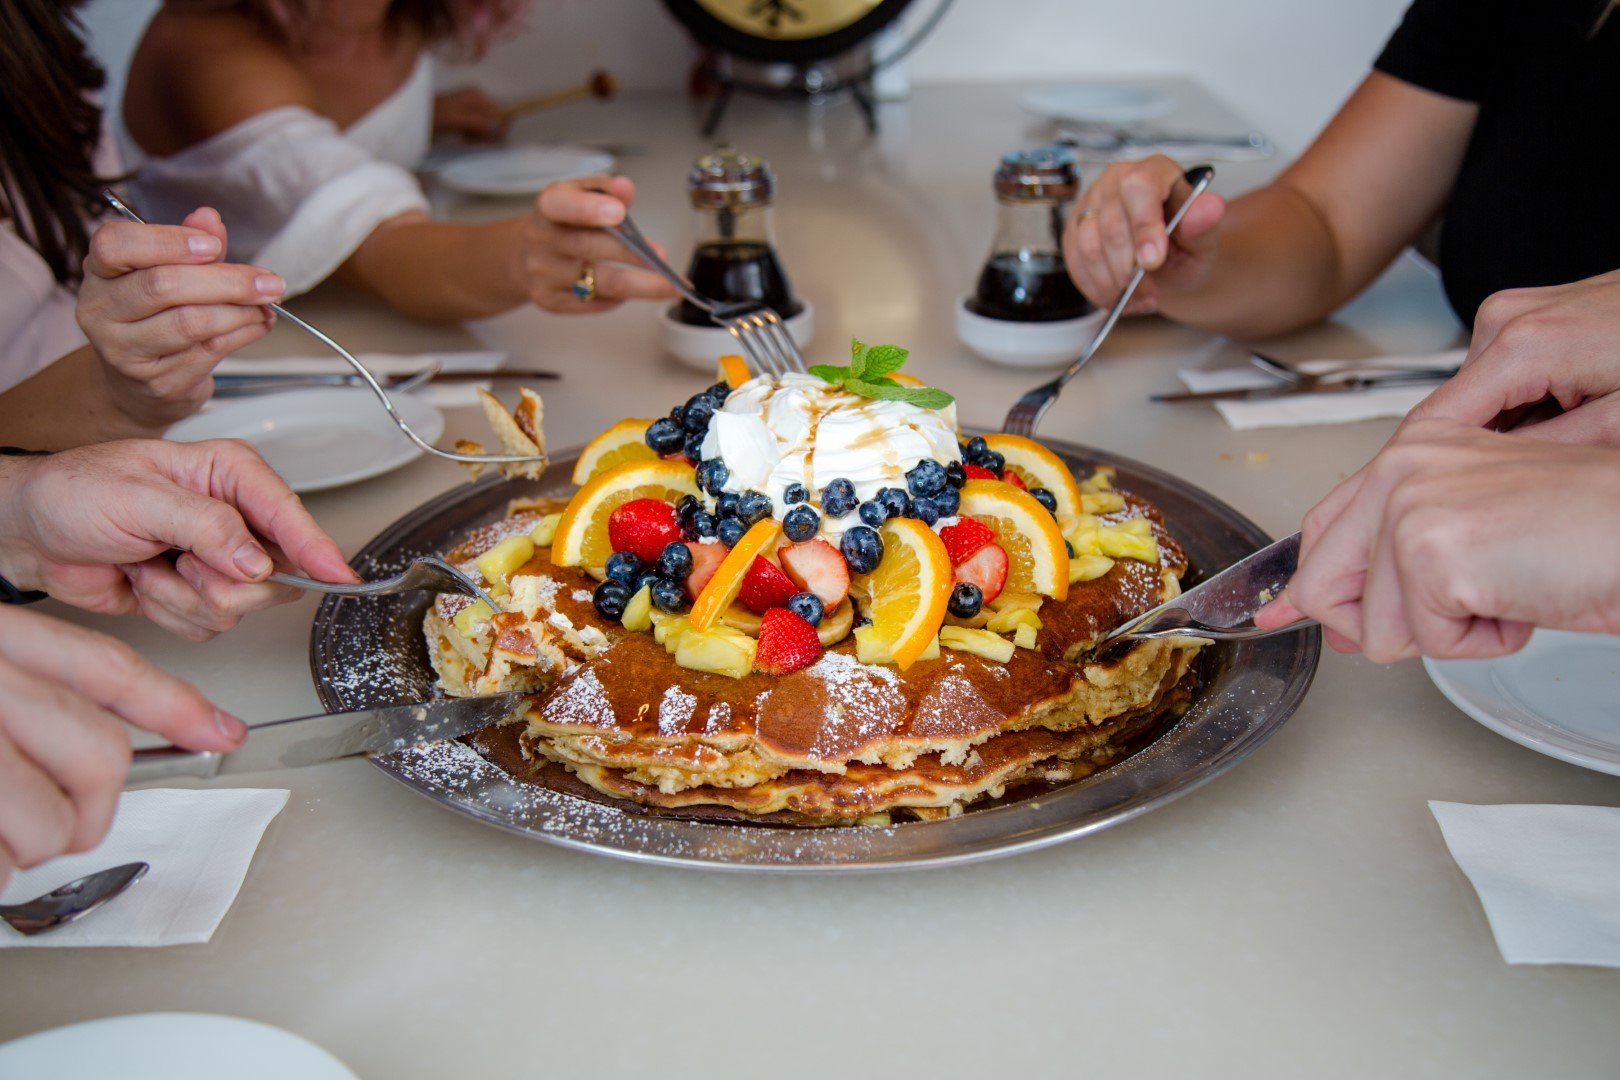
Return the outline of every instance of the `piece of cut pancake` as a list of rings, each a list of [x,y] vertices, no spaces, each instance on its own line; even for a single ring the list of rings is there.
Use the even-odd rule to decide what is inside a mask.
[[[538,457],[535,461],[498,464],[497,471],[509,478],[540,479],[546,467],[543,427],[543,400],[528,388],[519,388],[519,404],[509,413],[495,396],[481,387],[477,392],[487,420],[496,436],[502,452],[506,454]],[[456,450],[463,453],[481,454],[487,452],[483,445],[470,440],[459,440],[454,444]],[[482,474],[484,464],[467,461],[464,465],[475,479]]]

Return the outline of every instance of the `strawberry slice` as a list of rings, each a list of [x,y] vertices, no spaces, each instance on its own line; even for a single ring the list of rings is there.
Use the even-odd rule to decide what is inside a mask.
[[[727,554],[727,549],[724,544],[717,542],[707,543],[687,542],[686,546],[692,552],[693,566],[684,586],[690,598],[695,599],[716,572]]]
[[[846,597],[850,582],[848,565],[839,551],[826,541],[818,538],[779,549],[778,555],[787,576],[798,589],[814,593],[822,602],[826,612],[831,613]]]
[[[982,548],[973,556],[955,568],[954,577],[955,582],[966,582],[979,586],[984,604],[993,601],[1002,591],[1007,577],[1009,562],[1006,551],[1000,545],[992,543]]]
[[[1005,469],[1002,478],[1004,481],[1021,490],[1027,490],[1027,487],[1023,479],[1015,472],[1010,469]]]
[[[782,675],[805,667],[812,663],[821,655],[822,649],[817,630],[801,617],[785,608],[772,608],[763,614],[755,657],[755,669],[767,674]]]
[[[967,479],[1001,479],[998,475],[987,467],[974,464],[964,464],[964,471]]]
[[[995,532],[974,518],[963,516],[955,523],[940,530],[939,533],[953,566],[959,566],[987,545],[994,543],[996,539]]]
[[[683,540],[674,505],[660,499],[644,498],[629,501],[614,509],[608,519],[608,535],[613,551],[630,551],[648,565],[655,562],[667,544]]]
[[[761,556],[756,556],[743,579],[738,596],[742,604],[756,614],[763,614],[772,609],[785,607],[789,599],[799,590],[788,576],[778,567]]]

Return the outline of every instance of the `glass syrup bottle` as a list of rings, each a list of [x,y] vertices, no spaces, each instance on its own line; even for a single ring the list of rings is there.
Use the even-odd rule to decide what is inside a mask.
[[[993,178],[998,207],[996,235],[969,308],[981,316],[1011,321],[1040,322],[1077,318],[1095,310],[1069,278],[1062,256],[1061,239],[1065,216],[1080,187],[1073,155],[1061,147],[1038,148],[1005,154]]]
[[[756,300],[774,309],[784,320],[798,314],[803,306],[794,299],[789,281],[775,250],[771,203],[775,193],[775,177],[765,159],[742,154],[727,145],[697,159],[688,177],[689,194],[696,217],[696,245],[686,274],[700,294],[718,301]],[[707,314],[683,299],[677,316],[684,324],[713,326]]]

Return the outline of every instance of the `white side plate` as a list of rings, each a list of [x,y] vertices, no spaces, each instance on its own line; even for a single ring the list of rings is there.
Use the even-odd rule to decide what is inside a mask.
[[[1154,87],[1118,84],[1089,84],[1040,88],[1024,94],[1020,103],[1028,111],[1051,120],[1085,124],[1103,124],[1126,125],[1164,116],[1175,109],[1176,99],[1169,91]]]
[[[50,1077],[54,1080],[89,1080],[116,1076],[122,1080],[213,1080],[222,1076],[238,1080],[356,1080],[355,1074],[326,1051],[300,1037],[259,1022],[226,1016],[184,1013],[152,1013],[108,1018],[52,1029],[0,1045],[0,1077]]]
[[[1540,753],[1593,770],[1620,775],[1620,637],[1539,630],[1520,653],[1485,661],[1424,661],[1426,670],[1440,691],[1460,709],[1491,730]]]
[[[165,437],[184,442],[236,437],[253,444],[296,493],[318,491],[381,475],[406,464],[423,452],[402,434],[372,393],[362,388],[325,388],[286,392],[219,402],[169,428]],[[435,407],[409,394],[390,395],[406,422],[425,440],[435,443],[445,430],[443,416]]]
[[[469,154],[445,167],[438,175],[438,181],[451,190],[465,194],[485,196],[520,196],[534,194],[553,182],[610,171],[614,163],[613,155],[593,149],[565,146],[517,146]]]

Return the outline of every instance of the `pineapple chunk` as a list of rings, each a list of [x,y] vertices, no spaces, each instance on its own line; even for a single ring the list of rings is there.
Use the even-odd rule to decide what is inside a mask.
[[[1125,508],[1125,502],[1123,496],[1113,491],[1102,491],[1098,492],[1081,492],[1081,508],[1084,513],[1093,515],[1117,512]]]
[[[494,614],[488,605],[482,600],[476,600],[457,612],[452,621],[457,631],[465,637],[472,638],[476,633]]]
[[[940,645],[937,633],[930,643],[918,657],[917,660],[935,660],[940,658]]]
[[[874,626],[869,624],[855,628],[853,632],[856,644],[857,660],[865,664],[881,664],[894,663],[889,641],[879,634]]]
[[[1033,651],[1036,647],[1037,633],[1036,628],[1026,625],[1020,625],[1015,630],[1013,640],[1015,647]]]
[[[1114,560],[1101,554],[1079,555],[1070,560],[1069,573],[1070,584],[1094,580],[1107,574],[1113,568]]]
[[[558,526],[563,515],[559,512],[545,515],[530,533],[529,538],[536,548],[552,546]]]
[[[651,611],[650,586],[643,586],[631,599],[627,605],[621,619],[623,625],[628,631],[639,632],[648,630],[652,625]]]
[[[1112,490],[1112,480],[1116,471],[1112,466],[1099,466],[1091,476],[1077,483],[1082,493],[1093,493]]]
[[[536,543],[527,536],[513,536],[505,539],[476,559],[476,567],[490,585],[499,582],[504,583],[516,569],[533,557]]]
[[[1157,542],[1150,537],[1146,538],[1134,535],[1121,529],[1105,529],[1099,536],[1099,546],[1101,554],[1114,558],[1130,558],[1153,564],[1159,563],[1159,552]]]
[[[1153,537],[1152,524],[1148,519],[1143,517],[1133,517],[1119,523],[1116,527],[1134,536],[1149,538]]]
[[[1039,630],[1043,625],[1038,615],[1032,610],[1025,608],[1014,608],[993,614],[986,624],[985,629],[998,634],[1016,631],[1017,627],[1026,626],[1032,630]]]
[[[674,653],[682,636],[691,630],[690,621],[684,616],[667,616],[660,618],[660,613],[654,613],[650,616],[654,624],[654,636],[657,643],[664,646],[669,653]]]
[[[856,820],[856,826],[881,827],[887,827],[893,824],[891,814],[885,811],[866,815]]]
[[[1045,599],[1037,594],[1016,592],[1008,590],[1002,592],[995,600],[986,605],[994,612],[1004,612],[1018,610],[1038,611]]]
[[[692,670],[721,674],[733,678],[740,678],[752,672],[755,649],[740,644],[729,635],[710,631],[688,630],[681,635],[675,653],[675,661],[679,666]],[[751,640],[742,635],[752,646]]]
[[[1015,649],[1014,643],[990,631],[945,626],[940,629],[939,637],[941,646],[975,654],[993,661],[1004,663],[1013,657]]]

